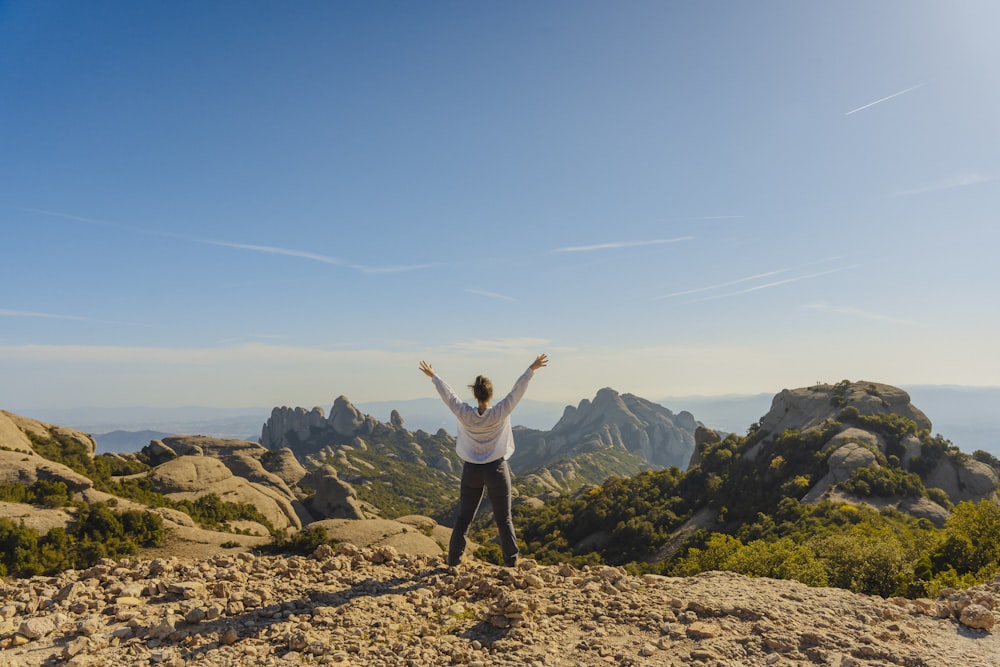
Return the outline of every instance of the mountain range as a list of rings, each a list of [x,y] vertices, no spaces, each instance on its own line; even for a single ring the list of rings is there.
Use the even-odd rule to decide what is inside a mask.
[[[224,438],[255,439],[271,411],[271,407],[229,408],[182,407],[172,408],[123,407],[119,408],[17,408],[10,411],[93,434],[97,442],[98,452],[135,452],[148,442],[143,432],[148,430],[171,434],[196,434]],[[984,450],[1000,458],[1000,419],[995,406],[1000,405],[1000,387],[977,387],[950,385],[910,385],[902,387],[927,414],[933,415],[934,431],[943,435],[964,451]],[[758,421],[770,408],[774,394],[761,393],[748,395],[695,396],[672,396],[652,400],[675,412],[690,412],[699,421],[719,432],[744,433],[748,425]],[[437,397],[406,400],[355,403],[358,409],[386,423],[393,409],[403,415],[410,429],[434,432],[441,428],[454,433],[453,418]],[[515,414],[515,423],[530,429],[543,430],[552,428],[562,416],[566,404],[529,399],[522,400]]]

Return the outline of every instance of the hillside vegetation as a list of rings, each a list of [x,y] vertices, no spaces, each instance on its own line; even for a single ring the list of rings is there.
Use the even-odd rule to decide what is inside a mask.
[[[981,451],[970,458],[917,422],[923,415],[862,411],[868,403],[848,400],[849,389],[856,395],[859,388],[845,381],[826,390],[825,397],[835,418],[827,418],[805,430],[789,429],[772,435],[760,424],[778,420],[772,413],[751,427],[745,437],[733,434],[699,443],[694,463],[685,473],[676,468],[644,472],[629,478],[611,478],[601,485],[549,500],[541,507],[524,504],[515,508],[515,520],[525,554],[545,563],[602,563],[624,565],[638,572],[688,575],[720,568],[754,576],[795,579],[813,585],[832,585],[863,593],[917,597],[934,594],[942,588],[983,582],[1000,570],[1000,508],[993,494],[976,502],[951,497],[943,489],[926,486],[925,479],[938,478],[941,466],[979,465],[1000,473],[996,459]],[[831,480],[830,459],[840,447],[864,447],[870,464],[856,467],[842,480]],[[494,544],[483,548],[483,557],[496,559]],[[869,398],[879,393],[871,384],[860,391]],[[484,525],[477,538],[487,540],[491,527]],[[859,433],[856,438],[839,438],[845,433]],[[797,406],[785,406],[780,412],[794,411]]]

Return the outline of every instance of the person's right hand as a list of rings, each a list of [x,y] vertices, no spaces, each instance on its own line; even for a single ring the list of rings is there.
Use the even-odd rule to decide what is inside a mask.
[[[543,353],[538,356],[530,366],[529,368],[534,371],[547,365],[548,361],[546,354]]]
[[[435,374],[431,365],[421,359],[419,366],[419,368],[426,376],[433,378]]]

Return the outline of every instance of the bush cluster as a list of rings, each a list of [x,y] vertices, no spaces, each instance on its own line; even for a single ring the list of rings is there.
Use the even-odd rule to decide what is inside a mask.
[[[21,576],[50,575],[71,568],[82,569],[94,565],[101,559],[133,554],[141,547],[161,546],[165,538],[162,518],[154,513],[135,510],[116,512],[108,504],[100,503],[79,508],[73,521],[67,529],[53,527],[45,535],[5,518],[0,518],[0,574]]]

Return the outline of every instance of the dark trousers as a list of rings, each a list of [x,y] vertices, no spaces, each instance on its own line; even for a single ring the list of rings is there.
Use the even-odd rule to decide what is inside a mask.
[[[502,459],[483,464],[464,463],[462,475],[457,521],[452,533],[449,547],[448,564],[454,566],[460,562],[466,547],[468,530],[478,510],[484,494],[488,496],[499,532],[499,537],[505,564],[511,566],[516,564],[518,553],[511,513],[511,485],[509,468],[506,460]]]

